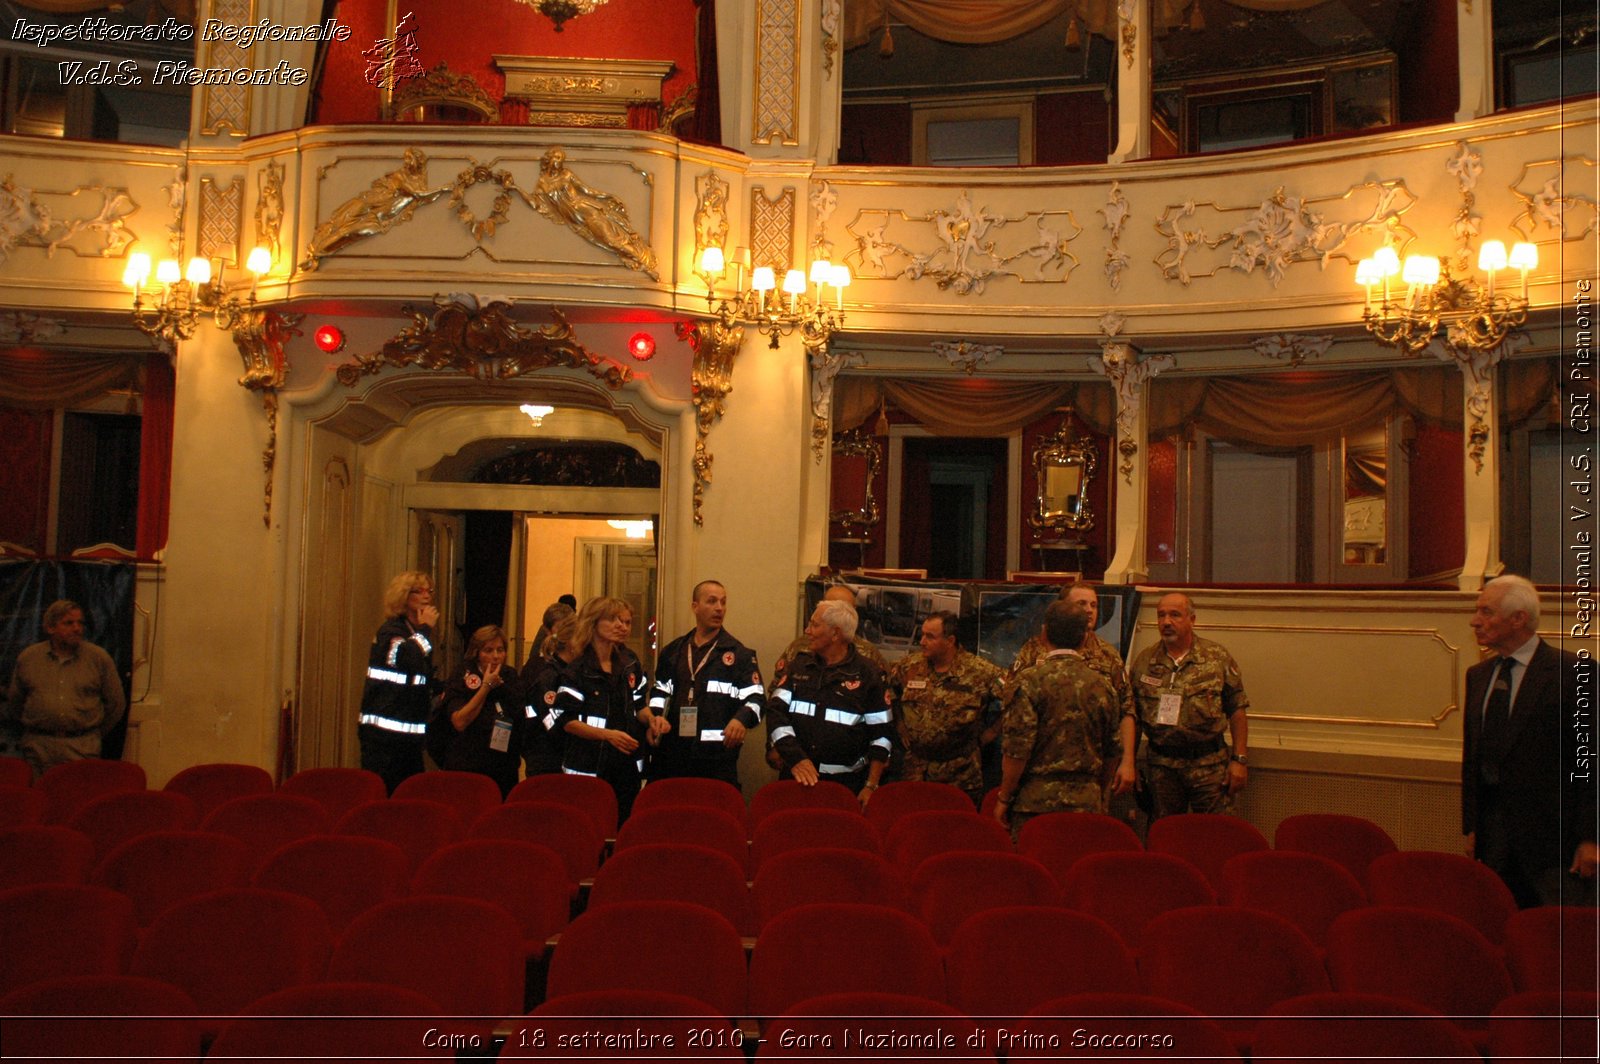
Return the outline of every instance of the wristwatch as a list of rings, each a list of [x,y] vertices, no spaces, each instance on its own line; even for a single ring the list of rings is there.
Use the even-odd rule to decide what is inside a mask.
[[[1231,760],[1240,764],[1248,766],[1247,755],[1233,754]]]

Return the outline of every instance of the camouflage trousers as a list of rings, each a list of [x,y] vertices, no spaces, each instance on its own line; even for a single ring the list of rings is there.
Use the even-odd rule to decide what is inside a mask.
[[[1098,782],[1075,783],[1051,783],[1047,799],[1048,808],[1035,808],[1028,811],[1013,811],[1007,821],[1014,843],[1019,839],[1023,826],[1032,818],[1058,812],[1105,813],[1104,794]]]
[[[1227,790],[1230,751],[1225,748],[1195,759],[1182,760],[1153,755],[1148,758],[1144,783],[1150,802],[1149,816],[1153,819],[1187,812],[1206,813],[1226,813],[1231,809],[1232,799]]]

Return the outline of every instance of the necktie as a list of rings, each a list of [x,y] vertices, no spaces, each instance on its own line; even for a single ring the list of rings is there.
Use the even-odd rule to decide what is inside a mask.
[[[1485,707],[1480,747],[1480,775],[1486,784],[1497,785],[1499,781],[1499,765],[1505,753],[1510,729],[1511,682],[1517,661],[1511,657],[1502,657],[1499,663]]]

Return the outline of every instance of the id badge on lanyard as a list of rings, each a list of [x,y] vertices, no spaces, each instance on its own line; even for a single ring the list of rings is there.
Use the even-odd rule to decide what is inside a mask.
[[[500,752],[509,752],[513,728],[510,721],[502,717],[498,717],[494,722],[489,744],[491,749]]]

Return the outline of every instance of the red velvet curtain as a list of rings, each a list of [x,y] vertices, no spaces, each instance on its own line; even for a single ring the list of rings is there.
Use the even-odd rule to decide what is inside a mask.
[[[167,543],[170,504],[175,388],[175,373],[171,363],[164,355],[154,354],[147,358],[144,376],[136,553],[140,560],[151,560]]]
[[[688,130],[688,139],[702,144],[722,145],[720,105],[720,83],[715,22],[715,0],[696,0],[699,10],[696,44],[698,63],[697,77],[698,81],[696,108]]]

